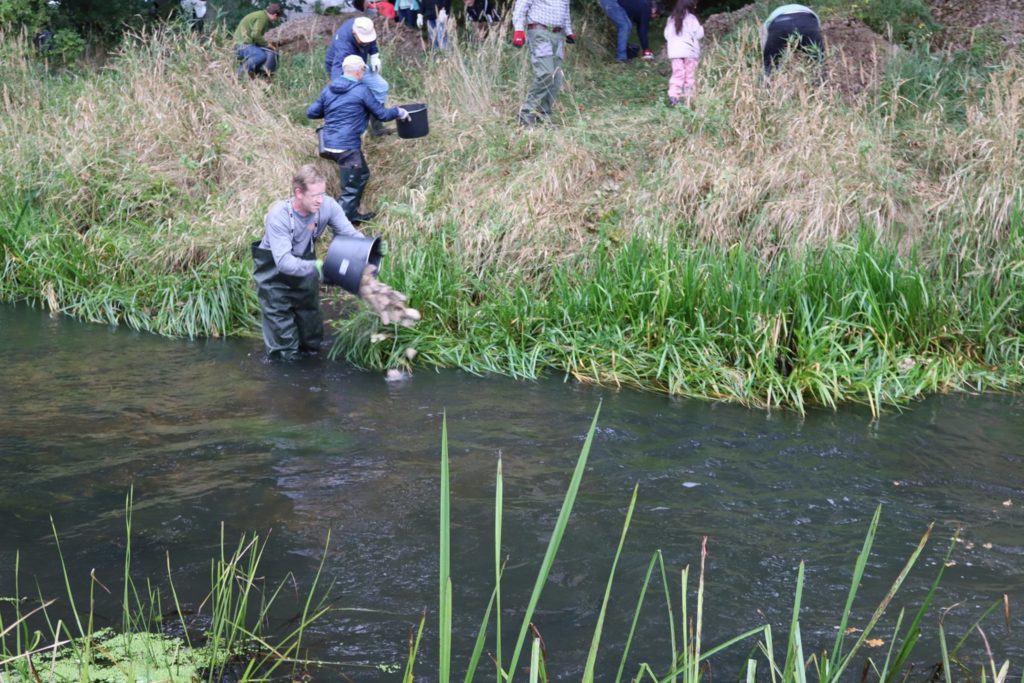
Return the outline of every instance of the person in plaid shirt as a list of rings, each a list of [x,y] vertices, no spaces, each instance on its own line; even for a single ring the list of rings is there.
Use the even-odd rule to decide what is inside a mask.
[[[569,0],[516,0],[513,8],[514,46],[521,47],[528,43],[534,76],[525,101],[519,113],[520,126],[529,127],[544,121],[550,116],[553,103],[564,81],[563,66],[565,43],[574,43],[576,38],[571,25]]]

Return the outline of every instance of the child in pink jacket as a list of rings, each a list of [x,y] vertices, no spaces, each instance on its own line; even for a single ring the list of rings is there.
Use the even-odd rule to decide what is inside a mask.
[[[696,0],[677,0],[664,32],[668,56],[672,64],[672,74],[669,80],[668,95],[670,105],[677,105],[682,97],[689,106],[695,91],[695,77],[700,55],[700,42],[704,35],[704,30],[694,13],[696,6]]]

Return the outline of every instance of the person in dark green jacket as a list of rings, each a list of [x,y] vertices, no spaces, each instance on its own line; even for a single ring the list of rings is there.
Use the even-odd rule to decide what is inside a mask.
[[[238,25],[234,33],[235,49],[236,55],[241,62],[237,75],[253,75],[262,72],[269,77],[277,68],[277,53],[268,43],[263,36],[273,23],[282,18],[283,12],[280,3],[270,3],[265,10],[257,10],[245,16]]]

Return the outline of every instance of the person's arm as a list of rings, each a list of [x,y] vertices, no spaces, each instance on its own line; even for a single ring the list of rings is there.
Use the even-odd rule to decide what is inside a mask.
[[[572,27],[570,11],[570,4],[569,0],[564,0],[563,28],[566,36],[571,36],[575,37],[575,35]]]
[[[366,237],[363,233],[354,227],[345,214],[340,204],[330,196],[325,196],[321,208],[321,213],[326,216],[326,222],[330,227],[334,236],[351,237]]]
[[[268,15],[265,12],[254,21],[250,30],[250,43],[266,48],[267,42],[262,35],[270,28],[270,20]]]
[[[384,107],[368,89],[364,87],[360,95],[364,105],[374,116],[382,121],[391,121],[399,117],[400,113],[398,107]]]
[[[323,119],[325,116],[324,93],[322,92],[318,99],[309,106],[306,113],[307,118],[312,119]]]
[[[513,9],[513,25],[514,31],[519,32],[525,31],[527,14],[530,6],[530,0],[516,0]]]
[[[285,210],[273,210],[267,214],[265,223],[267,239],[276,265],[279,271],[287,275],[298,277],[305,277],[317,272],[314,261],[301,259],[293,255],[292,250],[291,222],[289,212]]]

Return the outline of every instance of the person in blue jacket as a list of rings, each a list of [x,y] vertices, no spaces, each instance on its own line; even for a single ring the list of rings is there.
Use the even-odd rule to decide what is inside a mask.
[[[373,22],[369,17],[354,17],[341,24],[334,34],[326,52],[324,66],[332,81],[342,75],[342,63],[349,55],[358,55],[368,67],[362,82],[373,94],[381,105],[385,104],[390,85],[381,75],[381,56],[376,40],[377,36]],[[371,116],[370,121],[372,135],[378,136],[394,133],[393,129],[386,128],[379,119]]]
[[[360,213],[359,208],[363,193],[371,174],[361,149],[361,138],[369,117],[373,116],[383,121],[390,121],[398,118],[406,120],[410,117],[407,111],[399,107],[385,108],[374,96],[364,82],[367,65],[359,55],[350,55],[343,60],[341,76],[333,78],[307,110],[307,118],[325,120],[321,133],[325,156],[334,159],[338,164],[341,190],[339,200],[345,214],[352,223],[359,223],[371,220],[375,213]]]

